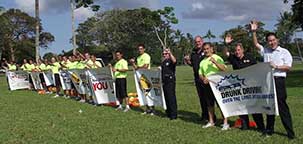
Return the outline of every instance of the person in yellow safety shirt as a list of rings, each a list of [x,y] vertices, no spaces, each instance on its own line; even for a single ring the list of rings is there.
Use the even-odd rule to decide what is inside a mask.
[[[130,110],[130,107],[128,103],[127,86],[127,82],[126,80],[128,68],[128,63],[123,57],[123,53],[120,51],[116,51],[115,54],[116,63],[112,69],[113,73],[114,71],[115,82],[116,96],[118,100],[118,106],[116,110],[123,110],[122,104],[124,99],[126,106],[126,107],[124,110],[124,112],[126,112]],[[111,65],[108,66],[112,67]]]
[[[87,65],[89,68],[94,69],[101,68],[102,66],[100,62],[98,61],[96,61],[96,56],[95,55],[91,55],[91,63],[92,61],[91,65],[89,62]]]
[[[225,71],[226,69],[226,67],[222,58],[214,53],[214,50],[212,45],[208,42],[207,42],[203,44],[203,49],[205,54],[205,58],[200,62],[199,67],[199,72],[198,70],[199,76],[200,78],[203,83],[205,90],[206,101],[208,109],[209,119],[208,123],[202,127],[205,128],[216,126],[215,125],[214,114],[214,110],[215,98],[213,93],[209,84],[209,81],[207,77],[208,76],[212,74],[214,74],[220,71]],[[227,119],[228,118],[224,118],[224,123],[221,130],[227,130],[229,129],[229,125]]]
[[[70,68],[72,63],[71,62],[66,56],[63,56],[62,58],[62,62],[61,60],[60,65],[61,65],[63,70],[71,69]]]
[[[46,65],[45,65],[41,59],[38,59],[37,64],[37,65],[36,69],[42,73],[39,73],[39,77],[44,90],[45,90],[46,93],[51,93],[48,91],[48,87],[46,85],[44,77],[43,72],[48,70]]]
[[[51,64],[51,69],[54,76],[54,83],[56,87],[56,96],[55,94],[54,98],[59,97],[60,87],[61,83],[60,82],[59,70],[61,67],[59,63],[59,61],[58,63],[55,57],[53,57],[51,58],[51,62],[50,66]]]
[[[29,65],[26,59],[23,59],[23,63],[21,67],[20,66],[21,70],[26,71],[28,69],[26,68],[30,66]]]
[[[8,69],[10,71],[16,71],[17,69],[17,67],[14,61],[10,61],[10,63],[7,63]]]
[[[35,65],[33,61],[33,59],[32,61],[30,58],[29,63],[26,68],[26,71],[30,72],[34,70],[36,66]]]
[[[139,55],[136,60],[136,64],[134,58],[130,59],[130,62],[135,70],[144,69],[150,69],[151,65],[151,58],[149,54],[145,53],[145,46],[144,44],[140,44],[136,47],[138,48]],[[155,114],[154,103],[150,96],[146,96],[146,99],[147,103],[145,112],[142,113],[144,114],[148,114],[153,115]]]

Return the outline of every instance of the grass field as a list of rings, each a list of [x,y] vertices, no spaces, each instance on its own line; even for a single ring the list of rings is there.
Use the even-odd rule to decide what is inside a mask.
[[[157,108],[158,116],[151,116],[141,115],[141,109],[135,109],[127,113],[115,111],[115,108],[107,106],[94,106],[77,102],[73,100],[61,98],[52,99],[52,95],[39,95],[35,92],[25,90],[13,91],[8,91],[4,75],[0,75],[0,143],[10,143],[14,144],[23,143],[91,143],[141,143],[206,143],[269,143],[302,143],[303,137],[303,64],[296,64],[293,69],[289,74],[287,80],[288,102],[292,114],[294,129],[297,136],[295,140],[289,141],[287,137],[282,134],[286,133],[282,125],[279,117],[277,117],[275,127],[276,134],[269,138],[261,137],[261,133],[253,130],[242,131],[236,128],[226,131],[221,131],[219,125],[215,128],[203,129],[201,123],[198,121],[200,113],[199,104],[193,81],[191,68],[184,66],[177,67],[177,84],[178,120],[171,121],[165,117],[163,109]],[[130,72],[128,80],[128,92],[134,92],[135,90],[132,74]],[[238,118],[233,116],[230,121],[230,125]],[[221,118],[217,108],[217,116]],[[83,112],[79,113],[80,108]]]

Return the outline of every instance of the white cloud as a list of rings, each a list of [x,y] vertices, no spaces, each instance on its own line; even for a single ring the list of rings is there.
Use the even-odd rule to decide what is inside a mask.
[[[230,15],[224,18],[225,21],[241,21],[246,20],[246,15],[234,16],[235,15]]]
[[[204,9],[204,5],[203,7],[202,3],[198,2],[196,2],[192,4],[193,11],[194,10],[200,10]]]
[[[17,8],[19,8],[24,11],[30,13],[34,12],[35,8],[35,1],[33,0],[15,0],[15,2],[17,6]]]
[[[191,7],[192,8],[182,13],[183,18],[194,19],[218,20],[232,21],[243,22],[248,21],[253,18],[264,21],[265,20],[276,20],[281,12],[290,10],[290,4],[284,4],[282,0],[272,0],[268,1],[264,0],[188,0],[188,2]]]
[[[86,19],[86,18],[90,17],[94,15],[94,12],[88,8],[84,8],[82,7],[75,10],[75,17],[79,20],[81,21]]]

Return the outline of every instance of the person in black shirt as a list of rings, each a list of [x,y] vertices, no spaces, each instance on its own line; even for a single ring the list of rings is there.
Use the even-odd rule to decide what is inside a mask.
[[[250,54],[246,53],[244,53],[244,49],[241,43],[237,43],[235,47],[235,50],[233,54],[229,52],[226,49],[225,52],[224,52],[227,57],[227,59],[230,63],[232,66],[234,70],[240,69],[253,65],[257,63],[255,59]],[[258,130],[262,131],[263,130],[265,126],[264,125],[263,118],[262,114],[252,114],[253,118],[257,125]],[[245,130],[249,128],[249,119],[248,115],[241,115],[239,116],[242,121],[242,125],[241,129]],[[232,38],[230,34],[227,34],[225,38],[225,42],[226,44],[230,44],[232,42]]]
[[[176,72],[176,59],[169,49],[165,49],[163,52],[163,60],[161,64],[162,81],[164,94],[167,108],[166,113],[170,120],[173,120],[177,118],[177,104],[175,91],[176,85],[175,70]]]
[[[205,96],[203,96],[204,90],[203,86],[203,82],[200,80],[198,72],[199,68],[199,65],[201,61],[204,57],[203,48],[203,40],[201,36],[196,36],[195,39],[195,47],[192,52],[190,56],[188,56],[188,55],[184,57],[184,62],[189,65],[193,68],[195,84],[196,88],[199,98],[202,114],[201,113],[202,119],[201,117],[202,122],[206,122],[209,118],[208,115],[208,111]]]

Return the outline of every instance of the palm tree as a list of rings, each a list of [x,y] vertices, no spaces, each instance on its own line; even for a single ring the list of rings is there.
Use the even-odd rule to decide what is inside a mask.
[[[203,38],[207,38],[209,41],[210,42],[212,38],[216,38],[216,36],[211,33],[210,28],[205,36],[203,36]]]
[[[37,62],[40,57],[39,42],[40,33],[39,32],[40,23],[39,12],[39,0],[35,0],[35,9],[36,25],[36,32],[35,43],[36,54],[35,56]]]

